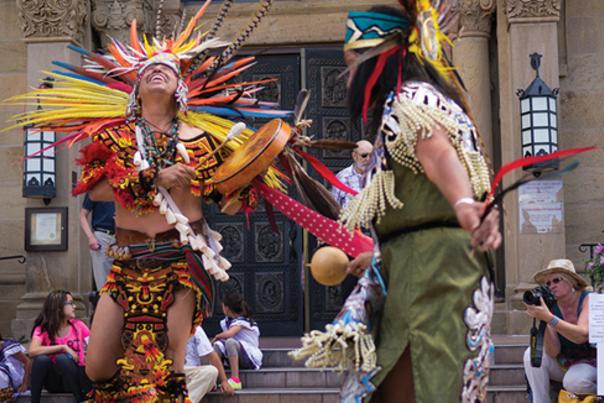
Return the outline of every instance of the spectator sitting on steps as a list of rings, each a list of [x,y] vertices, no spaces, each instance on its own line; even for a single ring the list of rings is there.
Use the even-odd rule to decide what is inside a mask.
[[[43,388],[52,393],[71,393],[78,402],[84,401],[87,393],[91,388],[91,384],[84,372],[85,360],[85,349],[90,332],[87,326],[75,317],[75,304],[72,296],[68,291],[58,290],[49,293],[44,303],[42,311],[35,320],[29,350],[29,354],[33,361],[31,375],[31,403],[40,403],[41,393]]]
[[[252,312],[249,306],[238,292],[232,292],[224,296],[222,303],[222,308],[226,317],[220,322],[221,327],[223,331],[215,336],[213,340],[214,349],[222,359],[228,362],[231,370],[231,376],[227,381],[233,389],[238,390],[242,389],[242,384],[239,378],[239,369],[259,369],[262,364],[262,353],[259,347],[259,339],[260,333],[258,325],[252,318]]]
[[[185,373],[189,397],[193,403],[199,403],[208,392],[215,386],[218,377],[220,380],[220,388],[225,395],[231,395],[235,392],[228,382],[225,371],[219,356],[213,349],[212,345],[201,326],[197,326],[194,335],[189,339],[187,344],[184,369]],[[207,361],[211,365],[203,365]]]
[[[556,301],[550,311],[541,297],[541,305],[526,305],[528,314],[532,317],[547,323],[544,339],[544,348],[541,367],[531,367],[530,348],[526,350],[524,357],[524,368],[532,394],[532,402],[537,403],[550,403],[550,379],[562,382],[564,390],[579,395],[592,394],[596,393],[596,348],[588,343],[588,306],[589,294],[586,281],[576,273],[573,263],[566,259],[551,260],[547,268],[536,273],[533,278],[539,285],[549,287]]]

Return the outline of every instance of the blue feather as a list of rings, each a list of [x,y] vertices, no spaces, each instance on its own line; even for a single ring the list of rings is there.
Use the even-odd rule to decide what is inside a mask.
[[[86,77],[75,73],[70,73],[62,71],[54,70],[52,72],[59,75],[74,78],[80,80],[87,81],[98,85],[105,86],[106,86],[106,83]]]
[[[84,55],[88,55],[90,52],[90,51],[72,44],[69,44],[67,47],[71,50]]]

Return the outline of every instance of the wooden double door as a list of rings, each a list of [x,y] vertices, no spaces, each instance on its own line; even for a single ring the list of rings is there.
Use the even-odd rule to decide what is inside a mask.
[[[337,314],[343,301],[342,287],[322,287],[310,278],[304,264],[310,259],[304,253],[311,254],[316,244],[313,237],[304,233],[302,229],[277,212],[274,216],[279,232],[273,231],[263,205],[251,215],[248,223],[241,214],[234,216],[221,215],[215,205],[206,207],[206,215],[211,226],[223,235],[224,256],[232,262],[229,282],[218,285],[214,317],[204,321],[204,327],[209,334],[219,331],[218,320],[223,317],[219,301],[222,295],[232,289],[242,292],[253,311],[263,336],[300,336],[304,331],[320,328]],[[257,56],[258,63],[241,79],[252,80],[275,78],[279,79],[265,87],[258,97],[263,100],[276,101],[285,109],[293,109],[297,93],[303,87],[312,90],[306,116],[314,122],[307,134],[316,138],[333,138],[355,140],[360,139],[360,126],[353,123],[348,114],[346,87],[346,78],[341,75],[345,69],[341,49],[300,49],[288,53],[263,55]],[[322,152],[315,154],[335,172],[351,164],[350,152]],[[258,120],[247,122],[257,128],[265,122]]]

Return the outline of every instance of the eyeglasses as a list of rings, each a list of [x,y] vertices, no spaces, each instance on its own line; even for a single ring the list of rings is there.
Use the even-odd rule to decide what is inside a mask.
[[[64,304],[65,306],[70,305],[72,306],[76,306],[76,303],[73,301],[66,301]]]
[[[356,153],[359,157],[363,158],[367,158],[371,153]]]
[[[553,284],[557,284],[562,281],[563,281],[563,278],[559,277],[555,277],[557,278],[554,278],[550,281],[545,282],[546,286],[551,287],[549,286]]]

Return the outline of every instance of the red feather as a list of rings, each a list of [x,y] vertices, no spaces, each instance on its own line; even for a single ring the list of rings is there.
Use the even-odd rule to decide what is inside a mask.
[[[379,55],[379,56],[374,69],[365,87],[364,97],[363,102],[362,117],[364,122],[367,123],[367,113],[369,108],[371,96],[372,91],[379,78],[382,73],[385,66],[387,60],[391,55],[396,54],[400,49],[400,45],[393,48]]]
[[[486,200],[490,200],[505,175],[514,170],[523,167],[559,158],[566,157],[578,154],[595,150],[596,146],[591,146],[589,147],[568,149],[566,150],[562,150],[546,155],[521,158],[504,165],[497,173],[494,178],[490,191]]]
[[[328,168],[320,161],[313,156],[297,148],[293,148],[294,151],[310,163],[313,168],[325,179],[332,185],[343,191],[352,195],[357,195],[358,192],[350,188],[341,182],[333,172]]]

